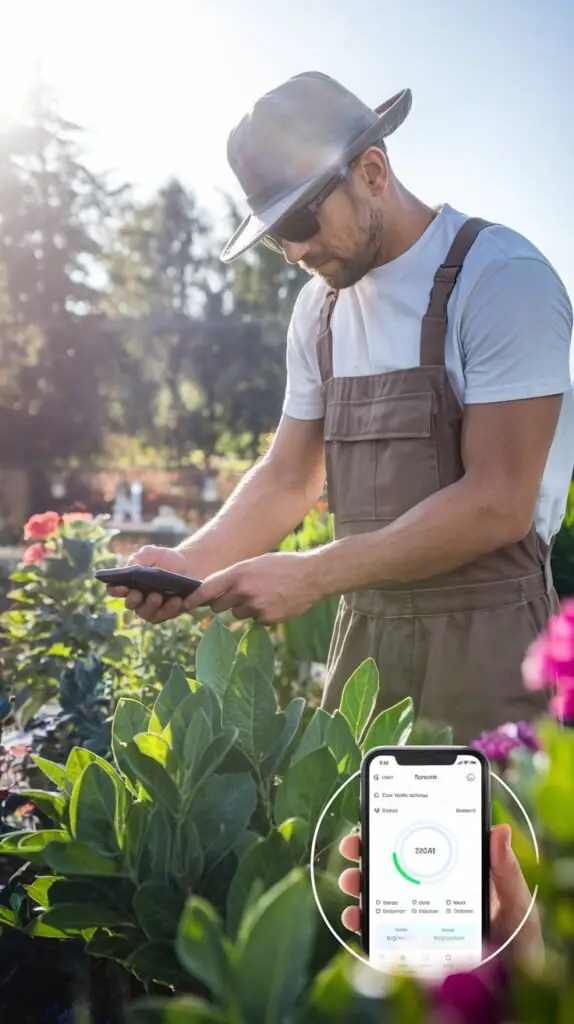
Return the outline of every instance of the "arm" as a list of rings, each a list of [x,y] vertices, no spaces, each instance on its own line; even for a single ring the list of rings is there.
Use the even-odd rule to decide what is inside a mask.
[[[447,572],[525,536],[533,521],[542,478],[558,421],[563,394],[571,389],[569,357],[573,314],[565,289],[549,265],[537,258],[504,260],[478,281],[467,299],[460,326],[465,378],[462,452],[465,474],[459,482],[435,494],[381,531],[339,543],[319,553],[327,591],[337,593],[378,582],[423,579]]]
[[[531,528],[543,472],[558,420],[562,395],[513,402],[468,406],[464,415],[463,438],[463,461],[465,473],[460,481],[436,493],[383,529],[367,535],[347,538],[322,549],[317,555],[325,593],[337,594],[387,581],[409,581],[429,578],[455,569],[487,553],[523,538]]]
[[[300,523],[322,492],[325,478],[323,431],[323,419],[300,420],[284,415],[268,452],[261,461],[248,472],[232,495],[214,518],[178,548],[189,564],[190,573],[205,576],[238,562],[267,552],[274,548]]]

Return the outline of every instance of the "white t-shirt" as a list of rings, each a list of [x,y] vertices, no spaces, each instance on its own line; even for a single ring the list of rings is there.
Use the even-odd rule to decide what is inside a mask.
[[[448,304],[448,327],[445,359],[449,378],[461,405],[506,401],[564,393],[559,424],[546,465],[536,513],[537,532],[547,543],[562,524],[574,462],[574,398],[569,367],[573,317],[572,307],[563,284],[545,257],[523,236],[501,225],[483,229],[470,250]],[[340,292],[332,318],[334,376],[362,376],[408,368],[420,365],[420,329],[436,270],[444,260],[456,233],[467,217],[445,204],[421,238],[400,257],[367,273],[356,285]],[[316,348],[320,312],[327,286],[318,278],[312,278],[303,288],[296,301],[287,338],[287,384],[283,412],[297,419],[322,419],[324,408]]]

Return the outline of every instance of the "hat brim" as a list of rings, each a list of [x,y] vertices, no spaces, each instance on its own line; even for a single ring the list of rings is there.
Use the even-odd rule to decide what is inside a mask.
[[[404,89],[376,109],[379,118],[349,146],[340,152],[330,163],[324,172],[300,186],[288,195],[257,214],[251,213],[237,229],[222,251],[220,259],[225,263],[231,263],[261,241],[267,233],[271,233],[283,218],[300,205],[312,199],[345,163],[353,159],[375,142],[390,135],[404,122],[412,106],[412,94],[410,89]]]

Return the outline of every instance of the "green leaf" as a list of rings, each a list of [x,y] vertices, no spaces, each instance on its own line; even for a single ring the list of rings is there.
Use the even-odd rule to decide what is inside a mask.
[[[124,835],[124,857],[129,872],[132,877],[137,878],[144,836],[149,823],[150,811],[150,804],[146,801],[135,801],[128,810]]]
[[[273,831],[265,838],[250,846],[239,862],[228,892],[226,917],[227,923],[227,931],[232,935],[236,934],[245,907],[255,882],[262,882],[261,892],[266,891],[285,876],[294,867],[293,851],[280,833]]]
[[[117,789],[109,775],[99,764],[89,763],[74,784],[70,802],[70,826],[74,838],[105,855],[116,855],[120,849],[116,830],[117,814]]]
[[[323,747],[309,754],[291,766],[277,792],[275,807],[275,816],[278,824],[289,818],[297,817],[302,819],[314,828],[321,812],[335,788],[339,780],[337,765],[329,750]]]
[[[375,708],[379,687],[379,674],[377,666],[373,659],[369,658],[362,663],[351,676],[344,687],[340,706],[340,712],[347,721],[358,744]]]
[[[225,627],[218,618],[215,618],[201,638],[196,653],[196,673],[198,681],[213,691],[222,704],[238,650],[238,637]]]
[[[149,732],[145,732],[135,736],[133,741],[140,752],[151,759],[155,760],[159,764],[173,777],[177,771],[177,763],[175,758],[166,739],[159,735]]]
[[[43,855],[47,847],[52,843],[58,842],[62,843],[69,842],[70,837],[65,831],[55,830],[41,830],[33,831],[25,830],[8,834],[0,840],[0,855],[16,855],[24,858],[39,854]]]
[[[211,725],[204,711],[199,711],[193,718],[189,724],[181,752],[181,761],[185,770],[185,774],[189,779],[193,778],[198,763],[204,752],[209,746],[213,738],[213,733]]]
[[[172,851],[176,826],[174,820],[162,804],[158,804],[153,810],[148,821],[144,839],[142,854],[139,867],[144,869],[144,874],[140,880],[144,881],[148,877],[167,884],[172,863]],[[149,876],[145,876],[145,869],[149,864]]]
[[[171,887],[154,880],[149,880],[139,887],[134,898],[134,910],[138,921],[142,929],[150,940],[154,942],[174,942],[177,933],[179,921],[184,907],[184,900],[182,895],[177,895]]]
[[[59,824],[63,819],[66,808],[66,800],[58,793],[45,790],[39,790],[32,789],[19,791],[19,794],[34,803],[36,807],[56,824]]]
[[[207,1002],[194,996],[185,996],[167,1000],[158,997],[134,1002],[127,1010],[127,1024],[229,1024],[229,1017]]]
[[[238,736],[237,728],[225,728],[217,735],[202,754],[197,767],[193,788],[185,799],[185,807],[189,806],[196,792],[217,769],[233,746]]]
[[[94,550],[93,545],[89,542],[70,537],[62,536],[61,541],[63,548],[67,555],[72,565],[79,573],[83,575],[88,573],[92,565]]]
[[[95,754],[86,748],[74,747],[68,757],[65,768],[65,776],[64,789],[68,797],[71,797],[74,785],[87,766],[95,760]]]
[[[413,727],[414,711],[412,699],[408,697],[382,712],[375,718],[366,735],[362,747],[362,752],[365,753],[379,746],[392,746],[405,744]]]
[[[180,807],[179,793],[173,781],[165,769],[154,759],[142,753],[133,739],[126,745],[125,754],[134,778],[140,782],[152,799],[164,803],[174,816],[178,814]]]
[[[193,805],[193,819],[203,846],[206,870],[212,869],[234,846],[242,833],[248,827],[257,804],[257,794],[255,784],[251,775],[246,773],[211,775]]]
[[[103,855],[85,844],[74,840],[67,842],[49,842],[43,852],[44,861],[56,872],[63,875],[107,876],[121,873],[117,859]]]
[[[409,745],[426,746],[449,746],[453,744],[453,729],[449,726],[440,726],[422,719],[418,719],[414,724],[407,741]]]
[[[155,703],[149,725],[149,731],[160,733],[168,724],[176,711],[189,695],[193,688],[180,665],[174,663],[168,679],[161,691]]]
[[[39,876],[34,882],[28,885],[24,886],[24,888],[30,898],[43,908],[47,908],[49,904],[48,899],[51,887],[58,880],[58,876]]]
[[[183,972],[175,956],[172,943],[147,943],[139,948],[128,958],[127,963],[129,967],[138,978],[146,983],[153,982],[181,987],[185,980]]]
[[[333,755],[337,763],[339,773],[351,774],[360,768],[361,755],[353,736],[349,724],[340,712],[335,711],[328,724],[325,731],[325,744]]]
[[[309,824],[301,818],[288,818],[282,822],[278,828],[278,831],[289,845],[292,859],[294,865],[301,863],[306,854],[309,838]]]
[[[42,757],[36,755],[32,755],[32,759],[37,766],[49,780],[57,786],[59,790],[63,790],[65,782],[65,771],[64,767]]]
[[[203,871],[204,860],[200,837],[189,815],[178,822],[174,843],[172,859],[172,874],[177,878],[180,885],[185,892],[192,891],[199,881]]]
[[[89,955],[100,958],[110,959],[122,963],[126,963],[133,951],[133,939],[127,937],[123,935],[113,934],[102,930],[95,933],[86,946],[86,951]]]
[[[228,949],[221,922],[213,906],[205,900],[195,897],[187,903],[179,925],[176,946],[177,955],[185,968],[193,977],[207,987],[218,999],[224,1005],[229,1002],[233,988],[233,978]]]
[[[305,706],[305,698],[294,698],[283,712],[278,715],[282,723],[281,731],[275,744],[268,756],[262,763],[260,772],[262,779],[265,779],[279,768],[281,762],[287,753],[297,733]]]
[[[141,702],[128,698],[121,698],[118,702],[112,723],[112,751],[118,769],[128,778],[133,785],[137,786],[138,780],[132,769],[126,756],[125,749],[128,743],[133,740],[136,735],[146,731],[152,713]]]
[[[122,913],[102,903],[86,904],[68,904],[62,903],[44,912],[41,916],[42,921],[51,927],[64,931],[82,932],[87,929],[99,927],[112,927],[130,923]]]
[[[238,941],[236,974],[238,986],[238,1001],[245,1020],[275,1022],[292,1020],[297,1002],[307,984],[315,935],[316,911],[307,873],[297,868],[263,896],[242,922]]]
[[[325,710],[318,708],[314,713],[304,732],[300,742],[292,758],[292,764],[296,763],[301,758],[325,745],[325,737],[326,731],[331,721],[331,717]]]
[[[269,633],[265,627],[256,623],[250,627],[240,640],[235,667],[244,666],[251,669],[257,669],[269,683],[273,683],[275,672],[275,651]]]
[[[184,761],[184,748],[185,740],[192,722],[201,711],[205,720],[210,739],[212,735],[212,726],[210,720],[211,703],[208,693],[203,687],[194,692],[190,693],[174,713],[164,733],[170,732],[169,741],[173,751],[180,762]]]
[[[264,674],[256,667],[247,664],[243,657],[235,666],[227,689],[223,705],[223,725],[234,727],[238,730],[238,745],[255,764],[259,764],[273,749],[282,730],[282,719],[277,713],[277,703],[274,689]]]
[[[16,913],[8,908],[0,905],[0,926],[18,928],[18,917]]]

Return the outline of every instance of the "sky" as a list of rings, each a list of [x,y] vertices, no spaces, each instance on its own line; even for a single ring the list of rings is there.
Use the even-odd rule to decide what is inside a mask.
[[[96,3],[61,0],[31,0],[3,9],[0,69],[0,112],[15,117],[39,60],[45,77],[55,88],[63,114],[86,128],[85,143],[92,165],[133,183],[147,197],[173,174],[195,189],[203,204],[217,208],[220,194],[237,188],[226,162],[226,135],[259,95],[300,71],[319,70],[336,77],[374,108],[406,85],[413,90],[413,109],[407,121],[390,141],[389,151],[394,170],[407,187],[432,206],[445,201],[465,213],[501,222],[527,235],[553,263],[574,297],[574,131],[571,114],[574,97],[574,0],[283,0],[100,0]]]

